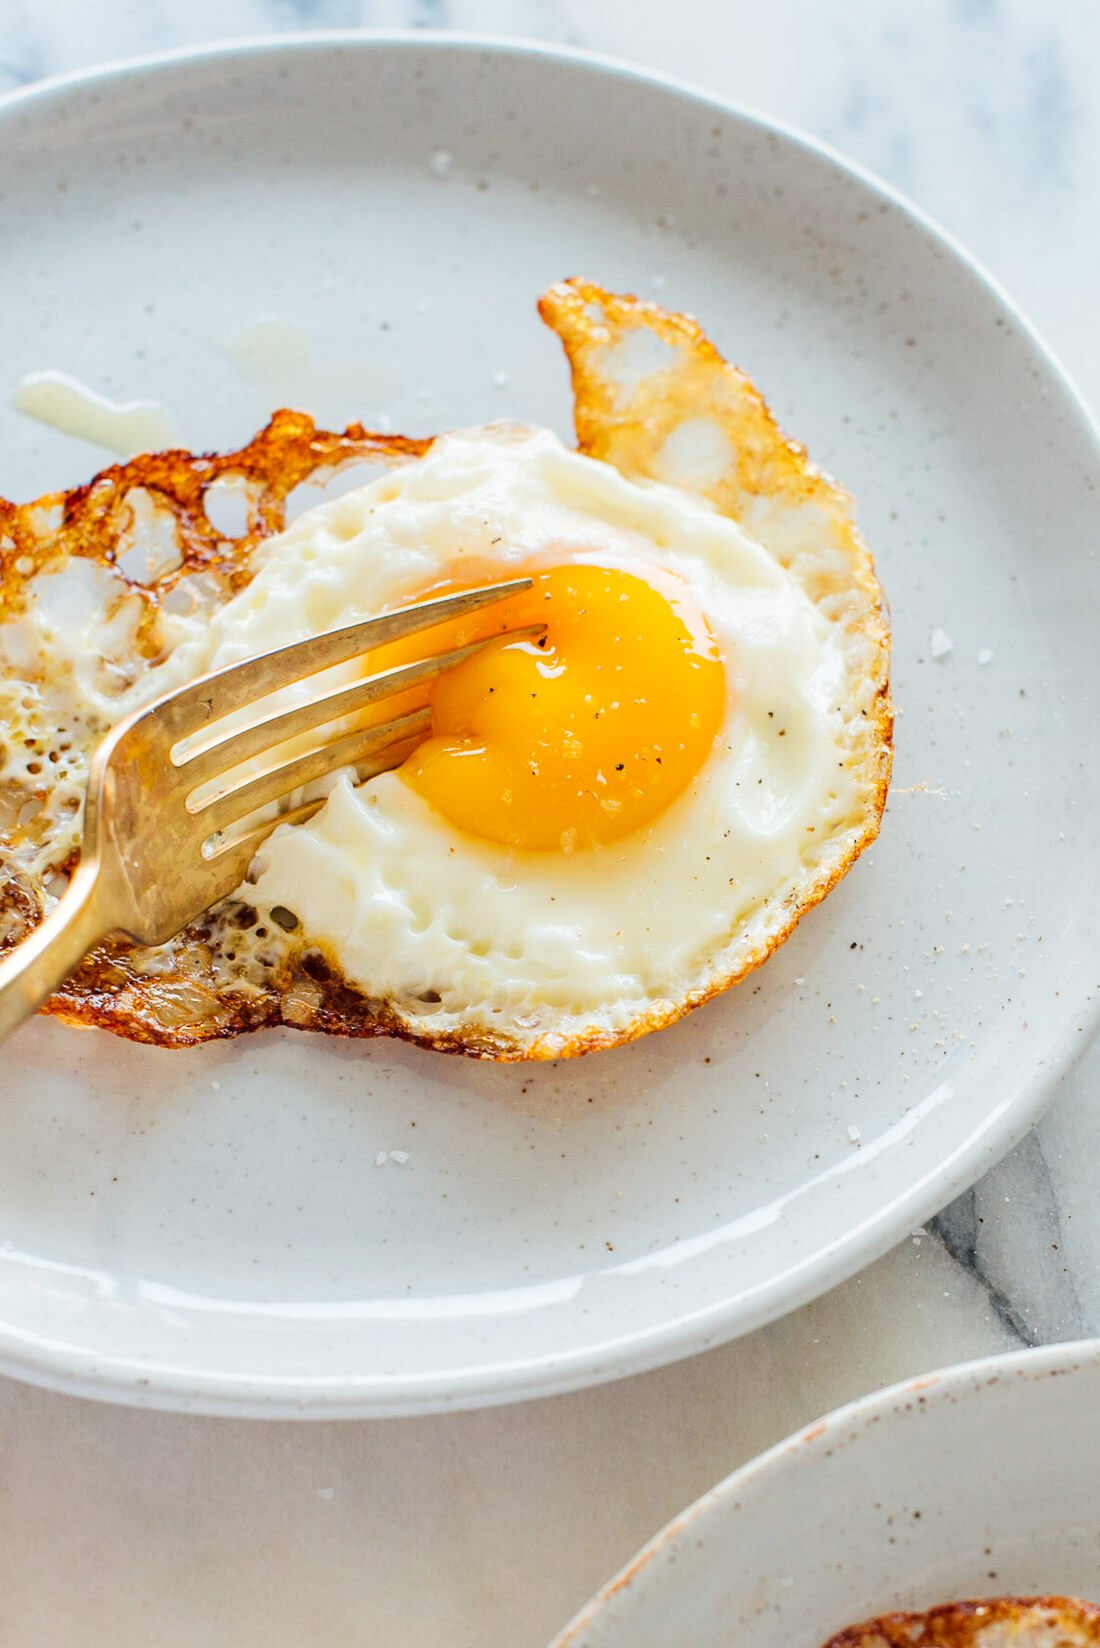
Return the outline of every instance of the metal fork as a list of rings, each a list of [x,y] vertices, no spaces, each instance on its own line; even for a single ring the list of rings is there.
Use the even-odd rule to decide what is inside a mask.
[[[257,822],[253,814],[342,767],[355,766],[363,779],[398,766],[431,729],[431,713],[426,706],[376,725],[334,736],[330,724],[438,676],[505,636],[512,640],[540,635],[544,626],[505,630],[439,654],[326,689],[289,710],[266,702],[274,694],[383,645],[472,613],[532,587],[528,577],[432,600],[302,641],[209,674],[161,698],[119,723],[99,744],[91,762],[79,864],[66,891],[48,917],[0,963],[0,1041],[40,1006],[99,942],[118,931],[145,945],[160,945],[243,882],[258,847],[277,824],[302,821],[324,804],[321,796]],[[277,747],[320,728],[317,738],[306,752],[280,758]],[[271,762],[259,770],[233,771],[270,751]]]

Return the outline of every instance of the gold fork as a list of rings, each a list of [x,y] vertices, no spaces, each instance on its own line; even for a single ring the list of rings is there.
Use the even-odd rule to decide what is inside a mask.
[[[355,766],[363,779],[398,766],[431,729],[431,714],[426,705],[389,721],[335,736],[330,724],[436,677],[505,636],[512,640],[540,635],[544,626],[502,631],[445,652],[326,689],[290,709],[264,703],[274,694],[381,646],[474,612],[532,587],[527,577],[431,600],[320,635],[209,674],[155,701],[118,724],[99,745],[91,761],[79,864],[65,893],[48,917],[0,963],[0,1040],[37,1009],[99,942],[118,931],[145,945],[160,945],[243,882],[257,848],[277,824],[302,821],[323,804],[323,798],[308,799],[260,823],[252,815],[341,767]],[[280,758],[277,747],[320,728],[317,738],[306,752]],[[271,751],[270,765],[233,771]]]

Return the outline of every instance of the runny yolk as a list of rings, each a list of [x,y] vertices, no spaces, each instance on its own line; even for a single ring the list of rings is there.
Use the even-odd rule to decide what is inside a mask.
[[[677,578],[655,574],[650,582],[624,571],[579,563],[536,572],[532,588],[491,611],[493,627],[546,624],[542,640],[500,641],[438,679],[430,692],[434,733],[401,768],[405,780],[459,829],[492,841],[525,849],[571,851],[620,839],[653,820],[678,797],[703,765],[722,721],[726,696],[724,666],[705,619]],[[487,632],[483,613],[478,634]]]

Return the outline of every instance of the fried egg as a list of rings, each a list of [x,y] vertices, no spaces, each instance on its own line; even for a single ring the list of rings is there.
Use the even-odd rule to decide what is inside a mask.
[[[1000,1598],[982,1601],[951,1603],[920,1613],[893,1613],[847,1629],[831,1639],[825,1648],[1086,1648],[1100,1642],[1100,1608],[1091,1603],[1065,1598]]]
[[[63,865],[76,838],[82,751],[112,719],[193,676],[317,632],[451,590],[526,574],[532,587],[493,615],[535,633],[488,648],[432,687],[433,734],[401,768],[360,783],[354,770],[338,774],[311,820],[275,829],[236,898],[172,947],[128,953],[108,974],[119,1013],[105,1012],[103,979],[54,1006],[63,1011],[175,1045],[277,1019],[355,1033],[396,1032],[436,1046],[501,1058],[545,1058],[611,1046],[669,1022],[757,967],[875,836],[885,796],[890,748],[886,628],[879,591],[843,496],[781,435],[757,395],[686,319],[575,283],[547,293],[542,309],[571,355],[582,451],[570,450],[549,430],[509,424],[472,428],[398,450],[396,468],[307,512],[256,547],[235,593],[221,588],[197,616],[118,591],[109,613],[67,625],[50,610],[51,567],[38,568],[15,620],[0,628],[0,653],[27,732],[52,717],[70,731],[59,767],[68,803],[6,853],[26,884]],[[7,739],[0,779],[29,781],[38,735]],[[436,650],[480,632],[475,618],[416,639]],[[372,672],[414,656],[407,645],[377,650],[365,663]],[[638,370],[636,344],[661,345]],[[143,1015],[143,978],[158,1009]]]

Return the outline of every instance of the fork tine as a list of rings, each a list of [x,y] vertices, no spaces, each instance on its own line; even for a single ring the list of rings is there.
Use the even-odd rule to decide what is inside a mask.
[[[533,580],[525,577],[427,601],[297,642],[212,673],[171,694],[154,707],[160,725],[177,740],[202,731],[205,726],[295,682],[395,640],[411,636],[447,620],[465,616],[530,588]]]
[[[187,802],[187,808],[212,835],[219,832],[257,810],[343,766],[356,765],[361,767],[377,751],[388,757],[394,745],[411,746],[431,729],[431,711],[424,707],[379,726],[352,732],[332,743],[325,743],[298,757],[278,764],[253,777],[218,791],[198,805]],[[396,763],[386,759],[377,770],[382,771]]]
[[[231,854],[235,856],[232,879],[225,881],[232,891],[245,879],[254,856],[265,840],[279,825],[304,823],[321,809],[328,797],[318,797],[302,803],[247,831],[235,834],[224,840],[216,839],[209,850],[203,849],[203,860],[224,875]],[[382,765],[379,757],[379,770],[388,770]],[[400,764],[395,758],[394,765]]]
[[[231,766],[254,758],[275,745],[363,709],[376,702],[434,678],[469,659],[492,644],[533,638],[545,632],[545,625],[533,625],[521,629],[498,632],[458,648],[369,676],[348,686],[335,687],[304,704],[269,715],[238,732],[229,732],[193,747],[189,739],[187,757],[179,764],[182,777],[197,788]]]
[[[324,806],[327,796],[319,796],[299,804],[242,832],[235,833],[226,839],[215,839],[209,850],[203,847],[203,858],[212,871],[216,870],[227,891],[239,886],[246,876],[256,853],[277,826],[306,822]],[[399,766],[415,746],[415,740],[404,740],[378,751],[369,761],[357,761],[361,777],[365,779]]]

